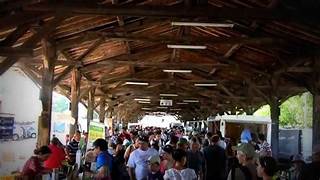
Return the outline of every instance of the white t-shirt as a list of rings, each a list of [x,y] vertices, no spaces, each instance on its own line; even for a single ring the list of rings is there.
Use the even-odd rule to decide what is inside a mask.
[[[196,180],[197,178],[197,176],[194,170],[189,168],[188,168],[181,170],[180,171],[173,168],[172,168],[170,169],[169,169],[165,171],[164,180]]]
[[[144,151],[139,148],[139,149],[134,150],[130,155],[128,162],[128,164],[127,164],[129,168],[134,168],[135,170],[135,175],[137,180],[141,180],[142,179],[147,178],[148,174],[148,165],[147,161],[149,157],[156,155],[160,155],[159,154],[156,150],[152,148],[148,148],[148,150]]]

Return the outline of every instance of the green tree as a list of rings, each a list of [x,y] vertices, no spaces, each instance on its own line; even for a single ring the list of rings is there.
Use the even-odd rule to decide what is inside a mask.
[[[313,103],[312,95],[308,92],[298,95],[291,97],[281,104],[280,109],[280,115],[279,120],[280,126],[285,127],[283,126],[290,127],[312,127],[312,101]],[[254,113],[254,115],[261,116],[270,116],[270,106],[268,105],[264,105]]]

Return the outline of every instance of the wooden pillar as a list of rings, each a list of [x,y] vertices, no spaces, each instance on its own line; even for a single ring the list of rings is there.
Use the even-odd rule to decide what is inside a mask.
[[[114,108],[110,105],[108,109],[107,116],[107,120],[108,128],[112,129],[111,130],[112,133],[114,129],[113,114]]]
[[[90,89],[88,93],[88,101],[87,116],[87,133],[89,129],[90,120],[91,121],[93,120],[94,110],[94,101],[95,91],[95,87],[93,86],[91,87],[90,88]]]
[[[273,97],[270,99],[269,106],[270,104],[271,118],[272,122],[271,129],[271,143],[272,153],[275,158],[279,157],[278,156],[279,148],[279,125],[280,107],[280,103],[278,99],[279,98]]]
[[[78,108],[80,92],[80,87],[81,75],[78,69],[74,68],[71,73],[71,115],[74,120],[74,124],[70,124],[70,137],[74,137],[73,136],[74,132],[79,129],[78,124]]]
[[[320,93],[317,93],[313,94],[313,117],[312,130],[313,134],[312,145],[314,147],[319,144],[320,144]]]
[[[52,101],[53,82],[54,78],[54,70],[56,58],[56,52],[55,45],[50,42],[47,41],[47,39],[43,39],[41,42],[42,49],[43,53],[43,68],[42,85],[40,95],[40,99],[42,103],[42,112],[39,118],[38,125],[38,137],[37,141],[39,146],[45,145],[49,144],[50,139],[51,123]]]
[[[106,101],[105,97],[102,97],[100,100],[99,104],[100,104],[99,119],[100,123],[104,123],[105,119],[106,109],[106,103],[105,99]]]
[[[320,84],[320,69],[319,71],[320,66],[320,62],[318,57],[315,57],[314,60],[314,64],[313,68],[314,68],[313,72],[313,76],[310,82],[311,89],[310,90],[313,95],[313,114],[312,131],[313,132],[312,145],[313,149],[315,146],[320,144]]]

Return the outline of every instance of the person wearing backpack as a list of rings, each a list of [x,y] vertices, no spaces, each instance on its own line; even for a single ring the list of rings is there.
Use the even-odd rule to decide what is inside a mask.
[[[229,172],[227,180],[257,180],[257,175],[256,166],[254,162],[254,158],[256,157],[255,149],[254,148],[251,144],[247,143],[243,143],[234,148],[237,152],[237,158],[239,162],[239,165],[234,165]]]

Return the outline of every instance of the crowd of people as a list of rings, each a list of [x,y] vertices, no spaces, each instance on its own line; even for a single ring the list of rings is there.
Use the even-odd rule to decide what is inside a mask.
[[[71,165],[76,163],[76,154],[80,148],[83,153],[85,162],[79,172],[94,168],[89,177],[91,179],[138,180],[256,180],[260,179],[265,180],[272,180],[280,178],[279,169],[276,161],[272,156],[271,148],[263,134],[256,136],[246,129],[241,133],[240,142],[238,142],[223,138],[220,132],[215,133],[207,132],[193,132],[189,134],[185,134],[182,128],[161,129],[161,128],[150,127],[142,129],[134,129],[129,131],[124,127],[120,132],[116,131],[110,136],[103,139],[96,139],[93,144],[93,148],[85,148],[87,137],[86,133],[82,138],[80,132],[75,133],[74,137],[64,146],[57,138],[53,138],[50,145],[41,147],[36,151],[34,156],[27,161],[21,175],[33,177],[42,173],[50,172],[53,169],[60,168],[65,160]],[[293,180],[319,180],[320,160],[320,149],[314,151],[313,158],[314,161],[310,164],[305,164],[302,159],[296,156],[292,160],[293,166],[292,170],[294,175],[290,178]],[[86,167],[89,163],[91,167]]]

